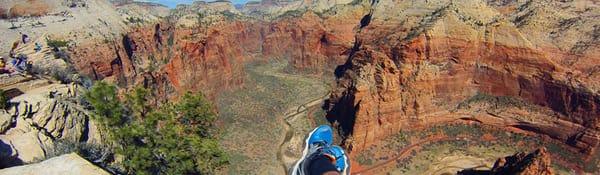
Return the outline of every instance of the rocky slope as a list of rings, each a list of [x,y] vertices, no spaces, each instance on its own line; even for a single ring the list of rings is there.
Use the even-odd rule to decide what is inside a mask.
[[[51,39],[68,41],[71,48],[76,47],[88,47],[102,44],[115,38],[120,37],[121,33],[127,31],[130,27],[157,21],[164,15],[166,15],[168,9],[163,6],[158,6],[146,3],[135,3],[127,1],[120,1],[113,4],[106,0],[29,0],[25,1],[15,0],[2,0],[0,4],[0,14],[5,9],[7,19],[0,19],[0,34],[5,37],[0,41],[0,55],[7,55],[11,48],[13,42],[20,39],[21,33],[26,34],[33,38],[44,36]],[[22,12],[14,8],[22,8],[27,10]],[[39,10],[38,6],[43,6],[44,8]],[[17,12],[19,15],[10,15]]]
[[[417,125],[424,125],[461,119],[471,119],[488,124],[513,127],[548,135],[564,142],[588,154],[592,154],[598,145],[598,122],[600,99],[598,84],[597,59],[594,55],[599,51],[597,43],[597,21],[592,18],[599,13],[597,4],[591,1],[556,2],[512,1],[453,1],[399,2],[375,0],[369,13],[363,18],[356,44],[347,62],[340,69],[337,88],[332,96],[329,117],[338,122],[345,132],[347,145],[354,150],[360,150],[402,129]],[[483,111],[469,110],[456,110],[458,104],[478,94],[516,97],[551,110],[500,116]],[[567,23],[574,26],[566,27]]]
[[[60,156],[51,158],[47,160],[43,161],[39,163],[22,166],[3,169],[0,169],[0,174],[11,175],[79,175],[83,174],[98,175],[108,175],[111,174],[95,166],[75,153],[71,153]]]

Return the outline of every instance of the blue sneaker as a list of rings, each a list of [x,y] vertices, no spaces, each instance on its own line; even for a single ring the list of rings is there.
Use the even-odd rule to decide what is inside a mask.
[[[335,158],[335,165],[337,169],[342,175],[346,175],[349,174],[349,160],[344,150],[339,146],[335,145],[331,147],[326,151],[326,152]]]
[[[296,175],[301,175],[305,174],[303,169],[301,165],[308,157],[314,153],[318,152],[322,152],[332,146],[333,140],[333,131],[331,127],[327,125],[321,125],[310,132],[304,144],[304,148],[301,159],[295,163],[291,170],[292,172],[289,174]]]
[[[310,132],[305,144],[305,149],[306,151],[306,146],[314,145],[325,146],[331,146],[333,142],[333,131],[331,127],[327,125],[320,125],[320,126],[316,128],[312,131]]]

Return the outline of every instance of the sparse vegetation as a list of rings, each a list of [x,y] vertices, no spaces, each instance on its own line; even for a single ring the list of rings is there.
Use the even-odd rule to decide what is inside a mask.
[[[395,157],[390,155],[397,155],[398,151],[407,148],[411,145],[417,144],[434,136],[446,136],[452,139],[424,143],[416,149],[408,150],[408,156],[398,159],[391,165],[393,169],[392,174],[398,173],[411,174],[430,174],[429,170],[444,167],[444,163],[455,158],[460,160],[471,159],[479,161],[484,160],[487,162],[486,166],[491,166],[497,158],[513,154],[519,151],[531,151],[531,149],[543,146],[547,146],[550,152],[561,152],[561,156],[574,154],[569,151],[560,147],[552,146],[553,142],[545,142],[541,137],[505,131],[485,125],[471,124],[444,124],[427,127],[423,129],[415,130],[402,131],[395,135],[387,138],[382,143],[363,151],[357,156],[357,160],[360,164],[370,166],[380,165],[382,163]],[[482,136],[485,134],[489,136]],[[569,161],[573,159],[568,158]]]
[[[229,11],[222,11],[221,14],[228,20],[232,20],[240,18],[239,15]]]
[[[287,11],[279,16],[280,17],[299,17],[303,15],[306,11],[300,10],[291,10]]]
[[[585,172],[599,172],[600,170],[600,154],[597,150],[592,156],[590,160],[586,163],[585,163],[583,167]]]
[[[528,103],[520,99],[514,97],[508,96],[494,96],[487,94],[479,92],[477,94],[466,100],[458,104],[457,109],[463,109],[470,108],[470,105],[477,103],[483,102],[495,105],[497,108],[510,107],[508,106],[517,107],[521,107],[530,106]]]
[[[357,156],[357,161],[362,165],[369,165],[367,166],[373,165],[373,161],[372,158],[373,156],[371,152],[367,152],[363,153]]]
[[[114,160],[114,153],[108,148],[101,145],[91,144],[80,142],[75,142],[64,140],[56,140],[54,146],[50,149],[46,151],[46,157],[49,158],[75,152],[76,153],[86,159],[89,160],[95,164],[102,167],[109,167],[109,163]],[[115,169],[109,168],[112,172]]]
[[[117,97],[117,88],[104,82],[97,82],[85,96],[93,108],[94,119],[100,123],[112,142],[117,154],[121,155],[125,159],[121,162],[125,173],[132,174],[212,174],[228,163],[228,156],[221,149],[216,139],[216,132],[213,127],[213,123],[216,117],[209,102],[200,94],[185,93],[178,102],[163,104],[159,107],[153,106],[150,91],[142,88],[136,88],[122,100]]]
[[[56,40],[48,38],[46,40],[48,46],[52,48],[56,48],[67,47],[69,42],[70,41],[56,39]]]
[[[167,43],[169,47],[173,46],[174,42],[174,34],[172,33],[170,33],[168,39],[167,38]]]
[[[231,165],[224,174],[265,174],[264,170],[280,170],[281,167],[277,159],[279,141],[284,138],[285,133],[282,119],[287,110],[319,97],[326,93],[325,85],[318,79],[294,74],[282,73],[288,64],[286,61],[272,61],[268,63],[251,63],[245,66],[245,76],[244,87],[223,93],[218,98],[219,122],[224,124],[224,132],[221,141],[226,149],[231,152]],[[308,130],[312,129],[305,117],[297,117],[292,123],[292,127],[303,126]],[[272,147],[273,151],[264,152],[264,142],[276,145]],[[299,131],[300,135],[310,132]],[[277,143],[272,143],[275,139]],[[298,144],[293,146],[302,146]]]
[[[9,100],[4,90],[0,89],[0,109],[6,109],[8,105],[8,100]]]
[[[136,17],[128,17],[127,16],[126,21],[123,21],[127,24],[131,24],[144,23],[145,21],[144,19]]]

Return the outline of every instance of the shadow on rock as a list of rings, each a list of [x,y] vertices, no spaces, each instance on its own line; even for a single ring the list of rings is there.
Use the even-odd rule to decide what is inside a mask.
[[[11,145],[3,142],[5,141],[0,140],[0,168],[13,167],[11,166],[23,165],[23,161],[18,158],[17,157],[17,153],[12,149]]]

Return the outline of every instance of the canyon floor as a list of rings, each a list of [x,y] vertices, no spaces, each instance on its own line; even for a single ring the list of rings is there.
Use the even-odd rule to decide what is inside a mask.
[[[356,174],[433,174],[437,175],[454,174],[459,171],[467,169],[483,172],[490,171],[498,157],[502,157],[517,152],[528,152],[537,147],[546,146],[554,157],[564,161],[555,161],[552,166],[556,174],[579,174],[571,169],[563,166],[576,159],[570,153],[565,151],[560,145],[549,140],[517,130],[511,131],[465,122],[435,126],[409,131],[405,131],[383,141],[358,155],[353,155],[353,161]]]
[[[226,170],[227,174],[285,174],[288,168],[299,156],[305,135],[316,123],[311,119],[317,117],[324,118],[324,113],[320,107],[323,98],[328,95],[328,88],[327,83],[317,76],[298,73],[292,73],[286,72],[288,64],[286,60],[273,60],[275,61],[249,63],[246,67],[246,81],[244,87],[223,93],[219,96],[217,101],[220,117],[220,122],[223,134],[221,141],[225,148],[231,155],[231,166]]]

